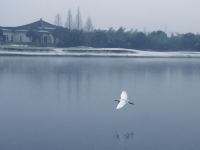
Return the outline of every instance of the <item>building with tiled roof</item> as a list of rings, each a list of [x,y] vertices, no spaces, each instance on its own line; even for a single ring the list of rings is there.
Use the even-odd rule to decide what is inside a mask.
[[[25,44],[36,44],[44,46],[54,45],[55,41],[55,39],[53,35],[52,34],[53,30],[54,30],[58,27],[54,25],[40,19],[41,20],[32,23],[20,26],[14,27],[0,27],[3,33],[3,42],[6,43]]]

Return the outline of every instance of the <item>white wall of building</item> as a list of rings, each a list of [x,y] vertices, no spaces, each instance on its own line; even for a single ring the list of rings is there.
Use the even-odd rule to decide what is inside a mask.
[[[15,31],[13,34],[13,42],[18,43],[30,43],[31,41],[31,39],[30,38],[26,36],[26,31]]]
[[[6,41],[9,42],[13,41],[12,40],[12,33],[13,35],[12,31],[3,29],[3,37],[4,35],[6,37]]]
[[[32,41],[31,37],[27,37],[26,33],[28,32],[25,30],[16,30],[14,31],[6,29],[3,29],[3,34],[6,38],[6,42],[11,43],[27,43],[27,44],[32,42]],[[53,45],[54,43],[54,39],[53,35],[48,32],[44,32],[44,34],[43,32],[40,40],[41,44],[48,45]]]
[[[6,42],[21,43],[30,43],[31,41],[31,39],[30,38],[26,36],[26,31],[14,31],[14,32],[10,30],[3,30],[3,34],[6,38]]]

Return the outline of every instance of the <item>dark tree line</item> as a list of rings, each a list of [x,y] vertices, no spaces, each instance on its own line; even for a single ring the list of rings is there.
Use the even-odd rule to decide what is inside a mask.
[[[195,50],[200,51],[200,35],[191,33],[171,35],[169,37],[165,32],[161,31],[154,31],[149,33],[145,33],[137,31],[127,31],[123,28],[119,28],[118,30],[113,30],[115,29],[111,28],[108,30],[94,30],[90,31],[78,30],[77,29],[71,30],[67,28],[59,27],[52,33],[57,39],[56,46],[60,47],[81,46],[97,47],[98,48],[102,47],[115,48],[127,48],[145,50],[157,50],[161,51],[176,50]]]
[[[3,32],[1,28],[0,30],[0,37],[4,36],[3,35]]]
[[[2,29],[0,29],[0,43],[4,40],[3,33]]]
[[[3,36],[3,32],[1,28],[0,31],[0,36]]]

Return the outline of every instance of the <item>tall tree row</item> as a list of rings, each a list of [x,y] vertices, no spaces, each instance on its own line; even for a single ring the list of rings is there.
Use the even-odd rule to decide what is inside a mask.
[[[94,28],[94,26],[90,17],[88,17],[84,25],[83,26],[83,21],[81,13],[79,8],[78,8],[75,16],[73,17],[71,10],[71,9],[68,10],[66,20],[64,26],[66,28],[70,30],[85,30],[89,32],[93,30]],[[55,18],[55,25],[59,27],[63,27],[62,19],[60,14],[58,13]]]
[[[73,28],[73,19],[72,14],[70,9],[68,10],[67,19],[65,25],[65,27],[69,29],[70,30],[74,29]]]
[[[78,7],[77,12],[75,19],[75,29],[80,30],[82,30],[82,18],[81,13],[79,8]]]
[[[94,27],[92,21],[90,17],[88,17],[85,24],[85,31],[90,32],[94,30]]]
[[[55,18],[55,25],[61,27],[62,25],[62,20],[60,14],[58,13]]]

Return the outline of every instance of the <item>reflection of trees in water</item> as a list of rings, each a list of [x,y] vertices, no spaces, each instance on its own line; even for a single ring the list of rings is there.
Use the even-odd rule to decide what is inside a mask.
[[[168,71],[172,73],[179,72],[185,75],[189,75],[195,73],[200,73],[200,61],[191,59],[187,61],[183,59],[179,59],[175,60],[171,59],[160,59],[155,62],[156,58],[152,59],[141,59],[137,61],[137,59],[133,61],[134,58],[130,59],[125,58],[120,61],[107,61],[102,58],[93,59],[91,60],[87,58],[74,58],[68,58],[64,59],[60,58],[48,58],[44,57],[34,58],[30,57],[30,59],[22,57],[17,57],[17,59],[12,57],[1,58],[0,63],[0,74],[5,73],[22,74],[31,76],[32,75],[37,78],[37,74],[41,78],[46,77],[53,73],[57,75],[66,74],[70,74],[75,75],[79,72],[88,72],[92,75],[100,75],[103,73],[108,73],[117,74],[121,78],[124,73],[132,73],[138,75],[143,75],[147,73],[150,74],[160,76]],[[109,58],[114,60],[118,58],[116,58]]]
[[[119,58],[108,58],[110,59],[102,58],[73,58],[65,57],[67,58],[62,58],[35,57],[2,57],[0,60],[0,77],[5,76],[12,75],[13,78],[19,76],[25,79],[27,78],[38,86],[42,87],[45,83],[55,81],[55,89],[58,90],[58,98],[60,93],[63,93],[63,89],[66,91],[64,92],[70,100],[74,95],[77,97],[73,97],[78,101],[80,98],[83,99],[83,93],[85,93],[85,97],[89,96],[90,92],[90,86],[93,82],[90,81],[96,79],[106,78],[112,87],[113,88],[127,86],[127,84],[131,84],[131,80],[131,79],[136,78],[136,79],[132,81],[137,81],[138,78],[144,79],[147,77],[154,79],[159,79],[163,80],[167,77],[169,80],[172,75],[187,76],[196,75],[196,76],[200,74],[200,61],[197,59],[191,59],[186,61],[186,59],[155,59]]]

